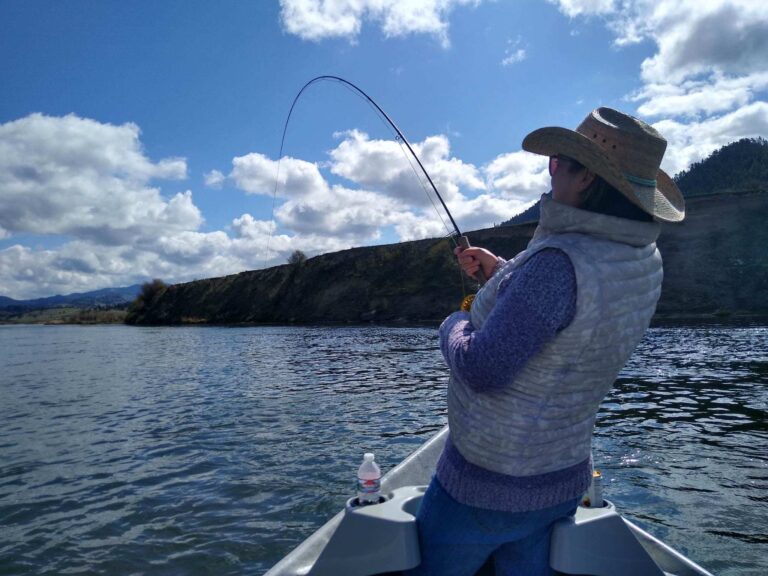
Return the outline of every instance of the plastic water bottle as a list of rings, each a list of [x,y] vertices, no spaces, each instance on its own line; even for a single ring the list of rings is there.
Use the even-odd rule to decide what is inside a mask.
[[[374,460],[374,453],[365,453],[363,461],[358,470],[357,480],[358,500],[359,505],[375,504],[379,502],[380,494],[380,484],[381,472],[379,467]]]

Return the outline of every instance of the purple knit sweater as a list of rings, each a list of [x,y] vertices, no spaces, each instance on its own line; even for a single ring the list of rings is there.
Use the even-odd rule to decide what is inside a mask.
[[[537,253],[500,283],[495,304],[481,330],[474,330],[468,312],[456,312],[444,321],[439,330],[441,350],[454,378],[477,391],[490,390],[514,384],[515,377],[530,359],[561,330],[568,326],[575,316],[577,287],[574,269],[567,255],[560,250],[549,248]],[[451,442],[450,435],[437,466],[437,479],[450,495],[459,502],[476,507],[517,512],[544,508],[580,496],[588,487],[591,465],[590,459],[565,469],[535,476],[512,476],[487,470],[468,462]]]

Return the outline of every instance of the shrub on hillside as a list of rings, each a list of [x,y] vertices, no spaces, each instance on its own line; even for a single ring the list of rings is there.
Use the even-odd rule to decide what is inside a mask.
[[[303,251],[299,250],[295,250],[288,258],[288,263],[294,266],[301,266],[307,259],[307,255]]]
[[[167,289],[167,285],[160,279],[154,279],[150,282],[144,283],[141,288],[141,292],[129,307],[125,322],[129,324],[133,323],[143,311],[150,304]]]

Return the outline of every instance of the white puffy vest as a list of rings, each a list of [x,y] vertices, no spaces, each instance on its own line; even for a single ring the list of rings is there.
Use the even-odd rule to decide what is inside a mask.
[[[573,263],[577,286],[576,312],[572,322],[540,350],[504,388],[477,392],[451,377],[448,392],[448,415],[451,439],[465,459],[486,469],[514,476],[527,476],[556,471],[582,462],[590,456],[592,431],[599,405],[648,327],[661,291],[662,261],[655,244],[659,231],[658,223],[625,220],[573,208],[542,196],[540,223],[527,249],[503,266],[479,292],[471,310],[471,323],[479,331],[495,301],[500,282],[542,248],[555,247],[565,252]]]

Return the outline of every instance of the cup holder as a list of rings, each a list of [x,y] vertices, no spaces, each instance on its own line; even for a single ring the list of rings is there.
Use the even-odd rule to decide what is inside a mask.
[[[360,508],[364,508],[370,506],[381,504],[387,502],[388,498],[382,495],[380,495],[377,502],[368,502],[364,504],[360,503],[359,498],[355,497],[348,500],[346,506],[352,509]]]
[[[404,571],[420,564],[419,542],[415,516],[418,510],[426,487],[404,486],[381,495],[378,504],[361,504],[356,496],[347,500],[346,508],[329,540],[309,573],[313,576],[336,576],[340,574],[377,574]],[[376,546],[372,547],[370,542],[375,542]]]

